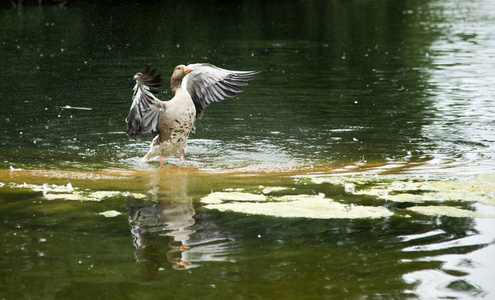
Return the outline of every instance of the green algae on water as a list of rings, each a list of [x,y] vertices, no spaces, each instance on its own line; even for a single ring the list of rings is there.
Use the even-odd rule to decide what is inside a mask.
[[[121,196],[131,196],[137,199],[142,199],[146,198],[146,195],[139,193],[135,193],[116,191],[98,191],[82,190],[76,187],[73,187],[69,182],[66,186],[53,184],[51,185],[46,184],[40,185],[23,183],[23,184],[10,183],[9,187],[23,189],[28,189],[37,192],[43,192],[43,198],[47,200],[61,200],[84,201],[100,201],[106,198],[109,198]]]
[[[371,196],[394,202],[402,202],[419,203],[429,201],[441,202],[450,201],[458,201],[481,202],[488,204],[493,203],[492,199],[495,197],[495,176],[478,176],[462,180],[427,181],[403,180],[384,180],[374,177],[316,177],[312,179],[312,182],[317,184],[326,183],[345,186],[347,192],[356,195],[362,195]],[[346,186],[351,184],[358,185],[348,189]],[[367,186],[372,185],[372,187]]]
[[[74,193],[70,194],[66,193],[62,193],[58,194],[48,194],[44,195],[44,198],[48,200],[64,200],[83,201],[98,201],[97,199],[93,199],[88,197],[86,197],[80,194]]]
[[[264,187],[262,191],[262,193],[266,195],[266,194],[270,194],[274,192],[278,192],[290,189],[287,187]]]
[[[448,206],[415,206],[407,209],[407,210],[415,212],[421,214],[433,216],[438,215],[453,217],[458,217],[481,218],[492,218],[494,217],[475,212]]]
[[[118,191],[94,191],[96,192],[92,192],[87,196],[90,198],[92,198],[100,200],[105,198],[114,197],[121,195],[122,193]]]
[[[201,199],[202,203],[210,204],[221,203],[224,201],[266,201],[266,197],[263,195],[249,193],[241,192],[214,192]]]
[[[110,211],[106,211],[99,213],[101,215],[108,218],[117,217],[115,216],[121,215],[121,213],[115,210],[108,210]]]
[[[289,196],[274,197],[268,202],[253,202],[245,201],[241,202],[237,201],[226,203],[220,200],[220,203],[208,204],[204,208],[218,210],[223,212],[228,211],[256,215],[262,215],[286,218],[302,218],[325,219],[350,219],[391,217],[393,213],[384,207],[378,206],[374,206],[348,205],[339,203],[321,196],[313,195],[287,195]]]

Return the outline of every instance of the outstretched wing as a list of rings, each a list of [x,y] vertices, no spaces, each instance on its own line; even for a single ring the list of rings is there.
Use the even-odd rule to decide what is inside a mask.
[[[128,126],[127,133],[130,138],[139,141],[141,132],[142,133],[152,132],[155,137],[158,133],[157,125],[166,108],[165,103],[155,97],[157,90],[161,85],[162,74],[156,74],[155,70],[149,67],[148,67],[144,73],[137,73],[134,77],[136,84],[134,87],[133,102],[129,114],[126,119]]]
[[[200,118],[205,108],[210,104],[214,102],[218,102],[230,98],[243,91],[240,87],[246,86],[249,80],[253,80],[259,72],[255,71],[233,71],[220,68],[210,64],[191,64],[186,67],[194,69],[194,71],[185,76],[182,82],[182,87],[188,91],[196,107],[196,118]]]

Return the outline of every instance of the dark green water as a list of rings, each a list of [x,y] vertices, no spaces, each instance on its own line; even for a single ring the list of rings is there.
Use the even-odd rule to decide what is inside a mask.
[[[289,186],[304,194],[320,194],[349,203],[373,203],[373,199],[351,195],[332,185],[297,185],[293,175],[305,175],[310,168],[331,174],[335,169],[380,166],[387,170],[400,165],[399,175],[445,178],[494,173],[495,109],[495,2],[489,0],[335,1],[171,1],[110,5],[83,3],[60,7],[25,6],[14,10],[7,5],[0,9],[0,102],[0,169],[97,171],[114,169],[157,170],[157,162],[143,163],[139,159],[147,152],[149,139],[137,144],[127,140],[125,118],[130,107],[134,74],[153,64],[168,77],[175,64],[207,62],[229,69],[263,71],[237,98],[211,105],[197,124],[197,132],[190,137],[185,167],[177,167],[178,157],[169,157],[167,169],[95,183],[98,175],[85,178],[29,176],[2,173],[0,192],[0,299],[438,299],[495,298],[494,279],[495,236],[493,219],[414,216],[409,219],[399,216],[374,220],[320,220],[261,217],[206,210],[199,200],[211,192],[233,187],[251,189],[260,185]],[[122,196],[98,202],[46,201],[39,192],[8,188],[8,182],[78,184],[83,188],[140,192],[149,195],[145,200]],[[459,202],[448,205],[474,210],[494,210],[488,206]],[[114,209],[124,214],[110,219],[98,213]],[[165,88],[159,98],[168,99],[172,93]],[[392,210],[402,209],[405,204],[389,204]],[[291,174],[271,174],[278,170],[291,170]],[[208,176],[196,174],[195,169],[212,173]],[[217,174],[234,169],[245,173]]]
[[[495,93],[492,72],[494,51],[491,30],[490,1],[399,1],[326,1],[322,2],[264,3],[173,3],[102,6],[83,5],[60,8],[27,7],[1,10],[1,55],[6,74],[0,84],[0,97],[5,104],[0,110],[2,140],[0,144],[1,166],[29,168],[148,168],[137,161],[148,149],[147,141],[137,145],[127,140],[124,120],[128,112],[133,85],[132,76],[149,65],[157,66],[167,77],[176,64],[206,61],[226,68],[242,70],[263,70],[262,74],[236,99],[209,107],[190,141],[188,159],[194,166],[216,168],[247,166],[339,165],[360,162],[436,162],[493,160],[494,152],[490,147],[494,140],[491,102]],[[171,93],[165,87],[161,99],[170,98]],[[67,106],[89,108],[93,110],[63,109]]]

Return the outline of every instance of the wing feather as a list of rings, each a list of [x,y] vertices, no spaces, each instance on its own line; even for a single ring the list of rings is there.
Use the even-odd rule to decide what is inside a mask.
[[[154,69],[148,67],[144,73],[139,73],[134,76],[136,80],[136,85],[134,86],[133,101],[129,114],[126,119],[128,126],[127,133],[130,138],[139,141],[142,133],[152,132],[154,137],[158,132],[158,123],[166,108],[165,103],[155,97],[158,88],[161,87],[161,74],[156,74]]]
[[[255,78],[255,76],[260,73],[256,71],[233,71],[220,68],[210,64],[191,64],[186,67],[194,69],[194,71],[188,74],[184,79],[182,85],[190,94],[196,108],[196,117],[199,118],[201,117],[205,108],[210,104],[214,102],[219,102],[235,96],[239,93],[243,91],[241,87],[247,86],[249,81]]]

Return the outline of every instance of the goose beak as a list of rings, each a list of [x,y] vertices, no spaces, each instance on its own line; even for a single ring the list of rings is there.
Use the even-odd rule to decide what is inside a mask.
[[[194,71],[194,69],[185,67],[184,70],[184,74],[187,74],[193,71]]]

